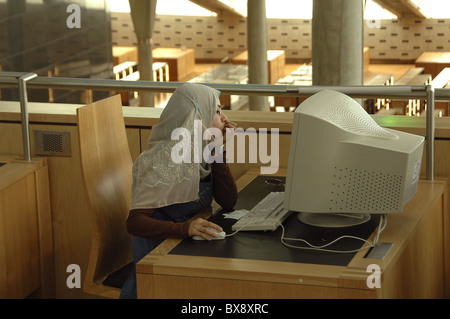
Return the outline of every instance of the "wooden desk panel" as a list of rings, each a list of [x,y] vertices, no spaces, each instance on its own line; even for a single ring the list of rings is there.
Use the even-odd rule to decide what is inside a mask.
[[[437,230],[448,217],[447,182],[437,181],[433,182],[420,180],[417,196],[406,206],[403,213],[389,216],[387,227],[380,237],[380,241],[393,242],[394,246],[385,259],[377,260],[364,258],[366,251],[361,251],[355,256],[347,267],[239,259],[172,255],[167,253],[181,240],[168,240],[138,263],[137,267],[138,289],[138,298],[323,298],[412,298],[416,297],[429,298],[444,298],[446,293],[444,285],[447,271],[444,262],[444,238],[442,230]],[[375,263],[381,267],[382,288],[378,289],[368,289],[367,284],[368,273],[367,266]],[[258,174],[254,170],[238,181],[240,188]],[[368,240],[373,240],[374,234]]]
[[[0,247],[0,274],[0,298],[25,298],[31,295],[46,298],[55,298],[54,277],[52,228],[49,188],[47,159],[33,159],[29,162],[22,160],[16,156],[9,156],[0,155],[0,162],[7,163],[0,167],[0,232],[2,239]]]
[[[169,66],[169,81],[174,81],[183,82],[189,80],[194,72],[195,62],[195,53],[194,49],[165,48],[157,48],[152,51],[153,57],[153,62],[166,62]]]
[[[415,62],[416,67],[423,67],[426,74],[431,74],[433,78],[437,76],[443,69],[450,66],[450,52],[423,52]]]
[[[321,269],[311,265],[308,269],[302,270],[296,265],[289,265],[293,268],[290,272],[285,266],[290,266],[283,263],[269,262],[265,265],[260,264],[263,262],[253,263],[248,260],[212,260],[212,258],[199,259],[200,257],[187,258],[183,256],[181,260],[171,260],[172,263],[179,262],[183,264],[190,263],[191,259],[198,263],[203,262],[205,269],[192,269],[175,273],[147,276],[138,273],[138,298],[158,298],[189,299],[193,298],[230,299],[256,299],[260,298],[267,299],[338,298],[376,298],[376,290],[361,290],[350,288],[339,287],[339,274],[342,270]],[[317,271],[317,275],[310,275],[312,267]],[[217,270],[213,275],[207,271],[212,268]],[[161,270],[163,266],[155,267],[154,272]]]
[[[370,259],[356,258],[348,266],[352,269],[362,269],[367,266],[366,261],[379,264],[383,269],[380,298],[448,298],[450,291],[450,286],[445,284],[450,278],[450,263],[445,260],[450,242],[448,237],[443,230],[450,226],[448,219],[450,215],[448,201],[448,178],[441,181],[432,181],[420,180],[418,192],[413,200],[405,205],[403,213],[388,215],[388,226],[381,236],[379,241],[394,242],[394,246],[383,261]]]
[[[121,64],[128,61],[132,61],[137,62],[138,60],[137,46],[113,46],[112,50],[114,63],[114,66]]]
[[[275,84],[280,78],[284,77],[285,59],[285,52],[282,50],[267,50],[268,74],[268,84]],[[232,59],[232,64],[247,64],[248,60],[248,51],[244,51]]]
[[[82,289],[71,289],[67,287],[66,281],[69,274],[66,270],[68,265],[73,264],[79,265],[81,270],[81,278],[83,282],[88,261],[91,244],[91,236],[90,207],[82,179],[78,141],[77,126],[53,124],[38,124],[30,123],[31,154],[35,156],[34,130],[58,130],[69,131],[71,138],[71,157],[50,156],[46,159],[48,163],[51,205],[51,220],[54,252],[47,257],[52,259],[54,281],[53,288],[57,298],[92,298],[92,296],[85,294]],[[0,123],[0,150],[14,154],[21,154],[22,150],[21,133],[21,123]],[[139,128],[127,128],[127,135],[133,160],[140,154],[141,147],[140,132]]]
[[[195,53],[194,49],[166,48],[157,48],[152,51],[153,62],[166,62],[169,66],[169,72],[168,81],[181,81],[179,82],[187,81],[194,71],[195,63]],[[115,46],[113,49],[114,65],[118,65],[125,62],[131,61],[138,62],[137,47],[125,47]]]

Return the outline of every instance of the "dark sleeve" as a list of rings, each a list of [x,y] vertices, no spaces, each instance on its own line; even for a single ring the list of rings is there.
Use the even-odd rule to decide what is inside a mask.
[[[214,162],[211,164],[212,168],[213,180],[213,188],[214,190],[213,195],[216,202],[222,207],[226,209],[231,209],[235,206],[237,201],[238,195],[236,184],[228,164],[224,162],[225,163],[218,163]]]
[[[156,240],[170,238],[185,238],[189,237],[189,231],[190,220],[183,222],[162,221],[151,218],[154,212],[154,209],[136,209],[130,211],[126,223],[127,230],[131,235]]]
[[[128,233],[135,236],[156,240],[170,238],[185,238],[189,237],[189,228],[191,220],[183,222],[162,221],[151,218],[155,209],[136,209],[130,211],[126,223]],[[212,165],[214,198],[219,205],[226,209],[231,209],[236,205],[238,194],[235,182],[228,165],[225,163],[214,163]]]

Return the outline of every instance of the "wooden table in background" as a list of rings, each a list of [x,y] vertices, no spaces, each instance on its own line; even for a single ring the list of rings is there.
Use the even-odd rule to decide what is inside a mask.
[[[416,67],[424,67],[424,74],[431,74],[433,79],[445,68],[450,66],[450,52],[424,52],[416,59],[415,64]]]
[[[268,70],[269,84],[275,84],[280,78],[284,77],[285,67],[285,52],[282,50],[268,50],[267,52]],[[248,51],[244,51],[232,59],[232,64],[247,64],[248,60]]]
[[[169,81],[175,81],[184,82],[190,79],[194,73],[195,67],[195,53],[194,49],[168,48],[157,48],[152,51],[153,57],[153,62],[166,62],[169,66]]]

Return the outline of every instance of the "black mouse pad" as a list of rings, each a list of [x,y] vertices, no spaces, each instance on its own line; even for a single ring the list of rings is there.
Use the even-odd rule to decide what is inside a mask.
[[[282,230],[280,226],[276,231],[241,231],[230,237],[227,237],[223,240],[201,241],[190,238],[184,240],[172,250],[169,254],[182,255],[248,259],[318,264],[328,265],[345,266],[350,262],[356,253],[337,253],[291,248],[284,245],[281,241]],[[370,220],[362,225],[340,228],[325,228],[306,225],[297,219],[297,213],[293,212],[284,222],[285,232],[284,238],[300,238],[306,240],[311,244],[317,246],[326,244],[343,235],[349,235],[365,239],[371,235],[378,225],[380,216],[372,215]],[[258,176],[239,193],[239,197],[235,209],[245,209],[249,210],[254,206],[270,192],[275,191],[284,191],[285,177],[278,177]],[[344,251],[359,249],[365,244],[359,240],[345,238],[326,248],[331,250]],[[231,212],[221,209],[208,219],[221,226],[227,234],[232,233],[231,227],[237,220],[225,218],[224,214]],[[285,242],[297,246],[308,247],[303,243],[292,241]]]

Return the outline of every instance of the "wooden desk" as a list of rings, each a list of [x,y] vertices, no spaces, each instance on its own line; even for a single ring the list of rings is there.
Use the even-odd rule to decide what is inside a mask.
[[[450,67],[445,67],[431,82],[431,84],[436,88],[444,88],[449,86],[450,82]]]
[[[0,155],[0,235],[2,239],[0,245],[0,298],[25,298],[31,295],[46,298],[55,298],[52,225],[51,216],[47,159],[34,159],[29,162],[19,159],[15,156]]]
[[[363,69],[364,73],[369,71],[370,61],[370,48],[368,47],[364,47],[363,50]]]
[[[442,69],[442,70],[431,82],[434,88],[449,88],[450,86],[450,67],[447,67]],[[439,116],[448,116],[450,112],[450,102],[448,101],[436,101],[435,104],[435,113]]]
[[[195,53],[194,49],[166,48],[157,48],[152,51],[153,62],[167,62],[169,70],[169,75],[165,77],[165,81],[179,81],[181,82],[189,80],[194,72],[195,62]],[[114,66],[118,65],[128,61],[138,62],[137,47],[116,47],[113,47]]]
[[[114,66],[119,65],[126,62],[131,61],[137,62],[138,60],[137,46],[113,46],[112,51],[113,56]]]
[[[169,239],[165,241],[137,264],[138,298],[317,298],[442,298],[446,296],[448,285],[449,266],[445,266],[445,255],[448,251],[448,236],[443,233],[443,223],[449,224],[448,183],[443,181],[428,181],[420,180],[416,197],[406,205],[403,213],[388,216],[388,225],[380,237],[380,241],[394,243],[393,247],[383,260],[364,258],[366,251],[358,252],[347,266],[331,266],[244,259],[190,256],[167,254],[181,241]],[[367,279],[370,274],[367,269],[370,264],[379,264],[381,271],[381,288],[367,288]],[[237,181],[240,190],[258,175],[258,171],[250,171]],[[210,210],[202,214],[209,214]]]
[[[416,67],[424,67],[424,73],[432,75],[432,78],[436,77],[443,69],[450,66],[450,52],[424,52],[416,59],[415,63]]]
[[[113,67],[113,73],[116,80],[119,80],[127,77],[136,72],[137,72],[137,62],[135,61],[127,61]]]
[[[282,50],[267,50],[268,72],[268,84],[275,84],[280,78],[284,77],[285,59],[285,52]],[[232,59],[232,64],[247,64],[248,60],[248,51],[244,51]]]
[[[285,85],[308,86],[312,85],[312,64],[303,64],[295,70],[291,72],[291,74],[284,77],[278,80],[276,84]],[[291,111],[291,107],[293,107],[293,110],[305,100],[306,100],[306,97],[299,97],[279,96],[275,96],[274,99],[275,109],[272,110],[275,111],[277,106],[281,106],[285,108],[285,111]]]
[[[416,77],[422,74],[423,75],[424,68],[422,67],[416,67],[408,69],[404,74],[403,74],[395,81],[395,85],[407,85],[413,82]]]
[[[189,80],[194,72],[195,62],[195,54],[194,49],[167,48],[157,48],[152,51],[153,59],[154,62],[166,62],[169,67],[169,80],[183,82]]]
[[[140,74],[134,66],[138,64],[132,62],[127,62],[122,64],[128,69],[121,72],[117,65],[118,74],[115,72],[116,76],[116,80],[131,81],[139,81]],[[169,81],[169,65],[165,62],[155,62],[152,64],[153,70],[153,81],[157,82],[158,81],[160,82]],[[122,106],[129,106],[137,103],[137,100],[139,96],[139,91],[120,91],[116,93],[121,95]],[[153,93],[156,107],[159,103],[158,102],[161,96],[166,96],[167,93]],[[120,73],[125,76],[121,77]],[[127,64],[131,66],[127,68]]]

